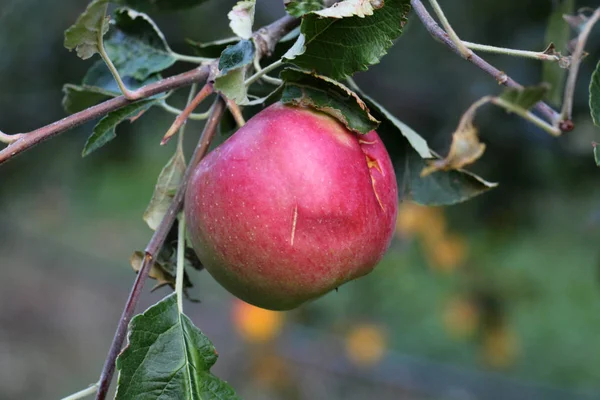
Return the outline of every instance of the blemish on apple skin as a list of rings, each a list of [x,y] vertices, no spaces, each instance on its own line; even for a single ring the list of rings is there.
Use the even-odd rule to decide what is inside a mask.
[[[296,229],[298,213],[298,207],[299,206],[295,205],[293,213],[292,229],[291,236],[291,246],[295,245],[294,244],[294,241]]]

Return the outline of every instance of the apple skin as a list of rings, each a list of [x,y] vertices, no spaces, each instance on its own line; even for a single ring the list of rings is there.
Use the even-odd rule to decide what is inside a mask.
[[[210,274],[225,288],[240,299],[259,307],[274,310],[289,310],[318,297],[347,282],[371,272],[387,250],[393,235],[397,213],[397,183],[391,160],[375,130],[363,136],[351,132],[331,116],[311,109],[275,103],[254,116],[230,138],[210,153],[196,168],[190,180],[185,199],[185,212],[189,236],[196,252]]]

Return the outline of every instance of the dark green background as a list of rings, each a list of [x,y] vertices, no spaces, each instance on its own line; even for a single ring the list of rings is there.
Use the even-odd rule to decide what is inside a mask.
[[[508,399],[600,399],[600,171],[595,167],[590,142],[600,139],[600,129],[593,127],[587,108],[587,82],[599,55],[600,27],[589,41],[590,55],[583,65],[575,103],[576,131],[557,139],[505,112],[488,107],[476,120],[488,149],[474,169],[486,179],[501,182],[499,188],[468,203],[446,209],[450,231],[465,236],[470,251],[467,265],[453,275],[432,271],[418,241],[396,239],[386,259],[374,273],[288,315],[285,333],[271,349],[246,346],[231,327],[230,308],[232,298],[205,273],[191,275],[197,286],[190,292],[203,303],[185,305],[190,318],[213,340],[221,356],[215,370],[247,399],[406,399],[445,398]],[[84,160],[79,155],[93,124],[79,128],[37,147],[0,168],[0,399],[56,399],[96,381],[133,277],[127,260],[134,250],[143,248],[151,233],[140,218],[153,191],[156,176],[175,148],[157,146],[173,118],[158,108],[131,125],[119,126],[117,139]],[[3,0],[0,4],[0,129],[8,133],[25,132],[66,116],[60,105],[62,83],[78,83],[93,60],[83,62],[62,47],[62,33],[85,7],[81,1]],[[365,90],[430,141],[432,147],[445,154],[460,114],[477,98],[500,91],[496,81],[433,41],[412,14],[405,34],[382,62],[355,79]],[[553,2],[548,0],[499,2],[455,0],[441,2],[457,31],[466,40],[521,49],[543,50],[545,23]],[[445,329],[441,315],[447,300],[460,293],[491,301],[486,309],[516,334],[519,356],[507,367],[498,371],[482,362],[480,339],[456,340]],[[174,50],[188,52],[184,38],[205,41],[229,36],[226,13],[235,2],[213,0],[193,10],[156,17]],[[353,366],[345,356],[342,339],[349,328],[365,322],[381,324],[387,332],[389,348],[381,364],[368,368]],[[256,378],[256,364],[263,353],[275,353],[285,361],[292,385],[261,387]],[[485,54],[485,58],[525,85],[540,82],[541,65],[537,62]],[[283,14],[279,0],[258,0],[257,27]],[[151,305],[167,293],[164,289],[144,297],[142,306]],[[194,141],[201,126],[193,122],[187,139]],[[580,1],[577,6],[594,5],[594,1]],[[392,140],[387,147],[395,159]],[[172,72],[182,71],[187,65],[179,65]]]

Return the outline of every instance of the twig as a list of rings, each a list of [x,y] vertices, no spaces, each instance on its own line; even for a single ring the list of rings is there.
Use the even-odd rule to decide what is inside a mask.
[[[211,115],[208,119],[191,161],[186,170],[181,184],[176,193],[163,219],[154,233],[145,250],[145,255],[141,266],[122,314],[101,375],[99,388],[97,393],[96,400],[105,400],[115,369],[115,361],[123,345],[129,323],[133,315],[146,279],[158,253],[162,247],[167,236],[181,208],[188,180],[197,163],[204,157],[217,130],[218,124],[225,108],[223,100],[218,96],[212,108]]]
[[[535,59],[543,61],[552,61],[556,62],[560,61],[560,56],[555,54],[547,54],[543,52],[528,51],[492,46],[486,45],[463,41],[462,43],[468,48],[472,50],[476,50],[481,51],[512,56]]]
[[[449,22],[439,4],[436,0],[429,0],[429,4],[430,3],[448,35],[459,51],[461,56],[466,59],[468,59],[473,55],[472,51],[468,49],[452,28]]]
[[[4,133],[0,131],[0,142],[8,144],[10,144],[15,142],[23,137],[23,134],[19,134],[9,135]]]
[[[102,116],[110,112],[121,108],[131,103],[123,95],[99,104],[38,129],[28,133],[24,133],[22,137],[0,151],[0,165],[39,143],[87,122]],[[181,74],[166,78],[143,87],[135,91],[139,99],[144,99],[163,92],[191,85],[192,83],[205,81],[211,72],[217,68],[218,60]],[[299,24],[301,20],[288,16],[284,16],[256,32],[253,37],[257,45],[257,50],[260,56],[270,54],[279,40]]]
[[[590,18],[589,18],[579,36],[577,39],[577,43],[574,51],[572,55],[572,60],[567,80],[561,113],[561,125],[570,123],[572,119],[572,114],[573,102],[579,68],[583,58],[585,45],[590,34],[594,26],[600,18],[600,8],[597,8]]]
[[[411,0],[411,4],[413,9],[429,32],[433,37],[438,39],[456,53],[462,56],[459,49],[449,37],[447,33],[435,22],[420,0]],[[496,79],[501,84],[509,87],[520,88],[523,87],[511,78],[505,73],[499,70],[474,53],[468,60],[469,61]],[[554,124],[559,120],[560,114],[554,110],[544,102],[539,102],[533,107],[548,120]]]
[[[21,138],[0,151],[0,164],[1,164],[11,159],[15,156],[31,148],[37,144],[89,121],[96,119],[110,112],[121,108],[132,103],[123,96],[119,96],[69,116],[43,127],[30,132],[22,134]],[[170,77],[148,85],[141,88],[136,91],[140,94],[140,99],[145,98],[174,89],[191,85],[196,82],[200,82],[204,81],[208,78],[210,70],[210,66],[204,66],[181,74]]]
[[[226,102],[226,104],[229,110],[233,116],[235,121],[238,126],[239,127],[241,127],[246,124],[241,110],[239,106],[233,101],[223,96],[222,96]]]
[[[63,398],[60,400],[79,400],[93,394],[97,391],[99,385],[100,384],[96,383],[89,387],[78,392]]]
[[[210,81],[203,86],[203,87],[188,105],[184,109],[177,117],[167,132],[164,136],[160,144],[163,145],[167,143],[173,135],[174,136],[187,120],[189,116],[200,104],[203,101],[211,94],[214,92],[213,85]]]

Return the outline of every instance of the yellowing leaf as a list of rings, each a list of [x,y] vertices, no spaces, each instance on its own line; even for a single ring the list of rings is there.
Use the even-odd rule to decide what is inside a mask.
[[[381,0],[346,0],[337,3],[330,7],[323,10],[312,12],[322,17],[335,18],[343,18],[355,16],[362,18],[372,15],[374,10],[383,7],[385,1]]]
[[[165,166],[160,174],[151,200],[143,216],[144,220],[152,230],[156,230],[163,218],[170,205],[173,194],[178,188],[185,172],[186,166],[184,155],[182,150],[178,147],[177,151]]]
[[[381,328],[375,325],[360,325],[352,330],[346,339],[346,352],[349,359],[356,364],[360,366],[370,366],[376,364],[383,358],[387,345],[387,340]]]
[[[284,323],[284,313],[272,311],[253,306],[240,300],[236,300],[233,307],[233,321],[237,331],[246,341],[254,343],[259,342],[266,342],[271,340],[280,334]]]
[[[234,33],[234,34],[243,39],[250,39],[252,36],[252,26],[254,21],[255,7],[255,0],[243,0],[238,2],[228,14],[228,17],[230,21],[230,27]]]
[[[462,117],[457,129],[453,134],[453,138],[449,153],[445,159],[432,161],[422,171],[420,176],[424,177],[438,171],[458,170],[468,165],[473,163],[483,155],[486,146],[479,141],[477,130],[473,124],[473,119],[478,108],[490,101],[490,98],[485,97],[472,105],[465,113]]]
[[[157,285],[152,289],[154,290],[163,286],[167,285],[173,288],[175,287],[175,276],[166,271],[163,267],[159,262],[155,262],[151,269],[149,273],[149,277],[157,281]],[[130,263],[135,272],[138,273],[141,268],[142,263],[144,258],[144,253],[140,251],[135,251],[130,258]]]

